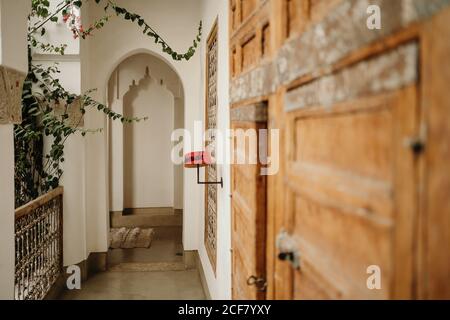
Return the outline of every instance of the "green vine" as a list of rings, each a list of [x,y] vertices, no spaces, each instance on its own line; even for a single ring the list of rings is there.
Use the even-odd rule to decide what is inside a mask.
[[[109,9],[113,9],[117,16],[121,16],[124,19],[133,23],[135,23],[142,29],[143,33],[153,39],[153,41],[161,46],[163,52],[171,56],[173,60],[190,60],[195,53],[196,49],[198,45],[201,40],[202,32],[202,23],[201,20],[198,29],[198,33],[192,44],[189,48],[186,53],[181,54],[172,49],[172,47],[146,22],[144,18],[137,14],[133,13],[122,7],[117,6],[112,0],[108,0],[105,8],[104,9],[106,13]],[[100,3],[102,0],[95,0],[96,3]]]
[[[154,42],[160,45],[163,52],[171,56],[174,61],[189,60],[194,55],[200,41],[202,33],[202,25],[200,21],[197,36],[186,53],[180,54],[173,50],[168,44],[141,16],[116,5],[113,1],[107,0],[104,10],[107,14],[85,30],[81,25],[77,25],[76,17],[72,16],[70,10],[73,6],[80,8],[85,1],[63,0],[57,6],[54,12],[50,12],[50,4],[48,0],[32,0],[32,9],[29,17],[28,36],[28,73],[23,87],[22,98],[22,123],[15,126],[14,132],[15,140],[15,175],[16,207],[22,205],[58,186],[64,172],[63,164],[66,160],[64,154],[64,146],[68,138],[77,133],[83,136],[90,133],[102,132],[102,129],[87,129],[79,127],[83,118],[88,109],[104,113],[109,119],[127,124],[147,120],[147,117],[139,118],[129,118],[115,112],[106,106],[94,100],[90,95],[95,90],[91,90],[79,96],[68,92],[61,84],[58,78],[60,71],[57,64],[46,66],[34,63],[32,59],[32,49],[39,49],[43,52],[64,55],[67,44],[59,44],[45,43],[37,35],[43,36],[47,33],[45,27],[47,23],[57,23],[60,18],[66,23],[73,25],[72,30],[75,39],[79,37],[84,39],[105,26],[113,15],[107,15],[110,10],[123,19],[135,23],[142,29],[143,33],[152,38]],[[44,152],[44,141],[51,141],[48,152]],[[74,111],[80,114],[75,124],[73,117]],[[70,110],[78,105],[80,110]],[[102,0],[94,0],[96,4],[100,4]]]

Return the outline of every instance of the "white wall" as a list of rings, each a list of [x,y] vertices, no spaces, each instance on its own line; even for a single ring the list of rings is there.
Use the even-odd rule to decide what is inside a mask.
[[[0,299],[14,299],[14,258],[15,254],[14,250],[15,246],[14,241],[14,159],[13,124],[8,124],[4,125],[0,125],[0,240]],[[0,64],[23,72],[27,72],[27,48],[26,44],[27,22],[27,18],[30,8],[30,1],[26,0],[11,1],[9,0],[0,0]]]
[[[13,132],[13,125],[0,125],[0,214],[0,299],[13,299],[14,295],[14,217],[14,155]]]
[[[174,209],[183,209],[183,187],[184,183],[183,174],[183,164],[178,164],[180,165],[174,164],[174,191],[173,189],[174,196],[174,203],[173,205]],[[174,101],[175,101],[175,110],[174,129],[180,129],[184,128],[184,98],[177,97]],[[173,146],[177,145],[178,140],[173,143]]]
[[[218,177],[222,176],[224,181],[224,189],[218,188],[217,197],[217,264],[216,277],[214,274],[204,244],[204,210],[201,211],[200,223],[199,242],[199,252],[210,292],[213,299],[231,299],[231,223],[230,182],[231,178],[229,165],[217,165]],[[204,33],[201,57],[204,71],[206,60],[205,55],[206,41],[214,23],[218,18],[218,119],[217,128],[224,133],[226,129],[230,128],[229,115],[229,76],[228,15],[228,0],[203,0],[202,11],[202,18],[204,26]],[[230,151],[229,141],[224,135],[223,145],[225,149],[223,153]],[[203,113],[206,99],[205,92],[203,92],[201,104]],[[202,88],[205,88],[205,78],[202,72]]]
[[[128,57],[140,52],[146,52],[160,55],[161,49],[150,39],[142,34],[136,25],[114,16],[104,29],[95,32],[94,36],[86,41],[86,50],[82,56],[89,58],[90,65],[88,78],[85,84],[92,88],[98,88],[98,92],[93,97],[102,102],[106,102],[107,83],[110,76],[119,63]],[[107,135],[103,134],[87,137],[86,162],[86,194],[88,251],[107,251],[108,214],[109,210],[108,184],[108,152]],[[138,13],[148,21],[175,49],[183,52],[191,45],[196,34],[200,18],[201,0],[151,0],[147,1],[131,0],[121,0],[116,3]],[[169,56],[161,54],[161,58],[171,65],[180,77],[184,88],[185,106],[184,127],[193,132],[194,120],[201,120],[203,107],[200,103],[201,84],[196,80],[200,75],[199,55],[195,55],[189,62],[173,62]],[[185,250],[196,250],[198,246],[198,221],[203,199],[202,188],[196,184],[196,170],[184,170],[184,190],[189,192],[189,196],[184,198],[183,244]],[[96,128],[107,128],[104,116],[95,112],[88,112],[85,121],[86,126]],[[103,16],[103,6],[97,6],[92,1],[89,12],[91,22],[96,18]]]
[[[172,94],[155,79],[148,76],[132,87],[124,97],[124,114],[128,117],[136,117],[149,116],[148,121],[124,125],[124,208],[174,207],[174,167],[171,160],[171,151],[172,147],[171,136],[174,126],[174,99]]]
[[[170,158],[172,143],[170,137],[176,121],[184,121],[184,99],[180,80],[176,72],[164,61],[155,56],[148,54],[137,54],[128,58],[117,67],[111,76],[108,89],[108,103],[114,111],[129,116],[143,117],[150,116],[147,121],[124,126],[119,121],[109,121],[109,163],[110,211],[121,211],[125,208],[170,207],[183,209],[183,196],[182,192],[183,174],[182,166],[173,166]],[[138,137],[143,142],[137,142],[132,139],[124,139],[124,134],[132,128],[145,131],[141,133],[145,138]],[[138,93],[132,82],[141,83],[141,94],[145,95],[140,102],[129,100]],[[152,80],[151,84],[144,81],[147,71]],[[169,95],[170,103],[158,101]],[[135,112],[128,112],[135,106]],[[172,116],[166,113],[172,109]],[[167,121],[162,118],[171,117]]]

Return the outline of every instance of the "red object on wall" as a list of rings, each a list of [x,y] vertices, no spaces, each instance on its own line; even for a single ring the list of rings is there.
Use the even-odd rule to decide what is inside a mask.
[[[185,155],[184,164],[185,168],[196,168],[197,166],[204,167],[213,164],[213,160],[208,152],[200,151],[202,152],[192,152]]]

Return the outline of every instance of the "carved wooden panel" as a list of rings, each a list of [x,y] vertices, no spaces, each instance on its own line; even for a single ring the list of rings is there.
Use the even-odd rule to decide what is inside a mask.
[[[258,3],[258,0],[240,0],[241,6],[241,12],[242,20],[244,20],[248,18],[254,11]]]
[[[261,56],[264,58],[268,57],[270,55],[271,43],[271,27],[269,22],[263,26],[262,30],[261,49]]]
[[[285,27],[286,29],[286,36],[289,37],[295,33],[295,30],[298,24],[299,15],[297,3],[297,0],[284,0],[285,2],[286,25]]]
[[[257,40],[256,35],[252,34],[242,43],[242,65],[241,69],[244,71],[248,69],[252,66],[256,64],[258,60],[258,44]]]
[[[240,24],[241,21],[240,16],[240,12],[238,4],[239,0],[230,0],[230,27],[231,31],[233,31],[237,29]]]
[[[207,95],[206,104],[206,118],[205,120],[206,130],[210,130],[206,147],[211,152],[211,156],[215,159],[215,143],[216,139],[214,130],[217,129],[217,83],[218,61],[217,57],[218,53],[218,44],[217,21],[211,32],[207,42],[207,71],[206,91]],[[215,272],[216,268],[217,242],[217,192],[218,184],[205,185],[205,246],[211,263]],[[206,167],[206,181],[218,181],[217,166],[214,164]]]
[[[270,19],[270,1],[258,1],[242,0],[241,5],[234,7],[234,3],[240,2],[231,0],[230,5],[230,16],[235,15],[240,18],[240,14],[243,8],[248,11],[245,19],[241,19],[240,22],[236,22],[236,27],[230,27],[231,38],[230,41],[230,59],[231,77],[233,78],[247,72],[259,64],[262,59],[267,59],[271,56],[272,50],[272,41]],[[230,24],[233,24],[236,18],[230,17]]]
[[[26,78],[26,74],[13,69],[2,66],[0,66],[0,124],[5,124],[9,123],[18,124],[22,122],[22,107],[21,103],[22,99],[22,92],[23,84]]]

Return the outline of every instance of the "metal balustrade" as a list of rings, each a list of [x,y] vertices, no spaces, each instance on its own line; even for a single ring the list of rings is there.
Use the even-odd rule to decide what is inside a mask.
[[[60,187],[15,210],[15,300],[41,300],[45,298],[62,273],[63,267],[63,188]]]

